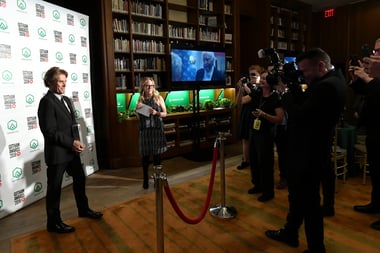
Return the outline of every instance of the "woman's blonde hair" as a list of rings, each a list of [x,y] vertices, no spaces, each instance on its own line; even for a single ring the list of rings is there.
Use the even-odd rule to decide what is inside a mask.
[[[139,102],[142,102],[144,99],[146,94],[145,93],[144,88],[147,84],[148,82],[152,82],[153,86],[154,84],[153,98],[156,103],[160,102],[159,101],[159,94],[157,90],[156,91],[156,87],[154,79],[150,77],[143,77],[140,84],[140,93]]]

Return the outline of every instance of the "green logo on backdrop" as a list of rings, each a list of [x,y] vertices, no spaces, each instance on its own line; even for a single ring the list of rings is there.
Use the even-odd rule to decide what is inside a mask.
[[[8,121],[7,126],[8,130],[9,130],[13,131],[17,129],[18,125],[17,121],[13,120],[9,120],[11,121]]]
[[[75,118],[78,119],[80,118],[80,111],[79,110],[75,110]]]
[[[17,5],[19,9],[24,10],[26,9],[26,2],[23,0],[17,0]]]
[[[35,186],[34,187],[34,192],[38,193],[42,191],[43,187],[43,186],[41,182],[36,182]]]
[[[69,37],[69,41],[72,43],[76,42],[75,41],[75,36],[72,34],[70,34]]]
[[[3,30],[7,30],[8,29],[8,25],[6,21],[4,19],[0,19],[0,29]]]
[[[58,10],[54,10],[53,13],[53,15],[54,19],[59,20],[60,18],[60,14]]]
[[[2,76],[3,80],[8,81],[8,82],[12,80],[13,76],[11,72],[7,70],[6,70],[2,72]]]
[[[71,79],[74,81],[77,81],[78,77],[76,73],[72,73],[71,75]]]
[[[31,140],[29,145],[31,149],[35,149],[33,150],[37,149],[39,145],[38,140],[34,139],[32,140]]]
[[[63,54],[61,52],[57,52],[56,54],[56,58],[58,61],[62,61],[63,59]]]
[[[18,179],[22,177],[23,173],[22,169],[18,167],[17,167],[12,171],[12,175],[14,179],[15,178]]]
[[[80,21],[81,26],[84,27],[86,26],[86,22],[85,19],[81,18]]]
[[[84,98],[87,99],[90,97],[90,93],[87,91],[85,91],[84,94]]]
[[[43,38],[46,37],[46,30],[43,28],[38,28],[38,30],[37,31],[39,36]]]
[[[32,94],[28,94],[26,97],[26,103],[29,104],[33,104],[35,100],[33,95]]]
[[[87,56],[83,55],[85,56],[82,56],[82,61],[83,63],[87,63],[88,59]]]
[[[29,58],[31,55],[31,50],[28,48],[26,47],[22,49],[22,54],[25,58]]]

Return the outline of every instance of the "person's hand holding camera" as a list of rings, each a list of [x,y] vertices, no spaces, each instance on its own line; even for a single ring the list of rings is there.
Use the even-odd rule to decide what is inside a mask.
[[[371,81],[373,78],[365,71],[365,67],[363,67],[363,63],[360,63],[361,66],[354,66],[350,65],[349,68],[349,72],[353,81],[355,81],[360,78],[361,79],[365,82],[367,83]]]

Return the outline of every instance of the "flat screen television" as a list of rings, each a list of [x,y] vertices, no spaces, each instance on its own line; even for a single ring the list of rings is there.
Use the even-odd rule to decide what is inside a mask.
[[[225,87],[226,83],[226,76],[225,72],[226,64],[226,54],[224,48],[196,47],[187,47],[176,45],[172,45],[170,53],[171,53],[171,71],[170,75],[171,87],[174,89],[196,89],[219,88]]]

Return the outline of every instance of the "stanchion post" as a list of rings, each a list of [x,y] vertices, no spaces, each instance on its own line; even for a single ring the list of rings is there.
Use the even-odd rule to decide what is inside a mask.
[[[226,206],[225,201],[225,168],[224,147],[224,142],[226,139],[223,133],[219,133],[218,138],[217,136],[216,142],[219,146],[220,162],[220,175],[221,197],[221,203],[214,206],[209,209],[210,212],[213,216],[225,219],[233,218],[236,217],[237,213],[236,209],[234,207],[230,206]]]
[[[164,172],[162,170],[162,165],[158,165],[154,166],[154,173],[153,175],[155,184],[156,200],[156,221],[157,249],[157,253],[164,253],[164,231],[163,204],[163,181],[166,180],[166,176]]]

